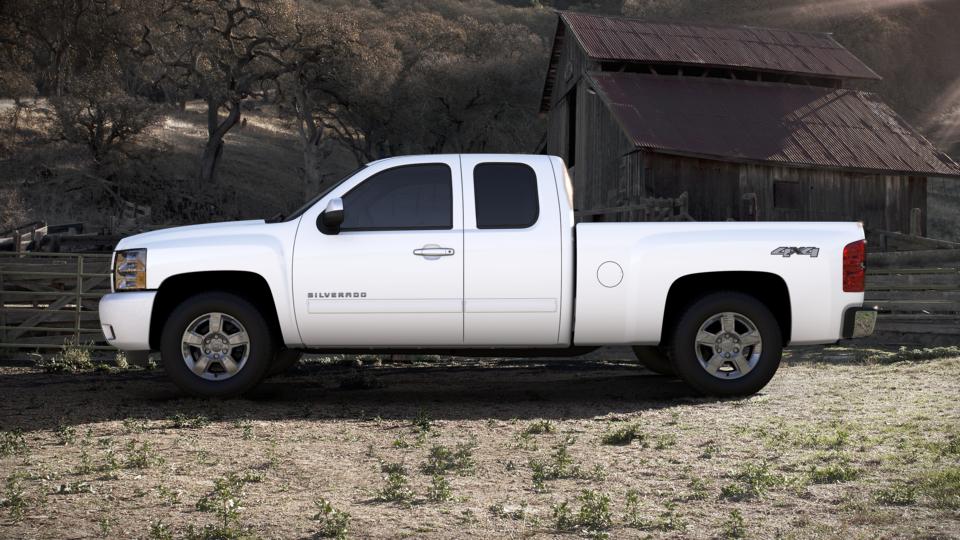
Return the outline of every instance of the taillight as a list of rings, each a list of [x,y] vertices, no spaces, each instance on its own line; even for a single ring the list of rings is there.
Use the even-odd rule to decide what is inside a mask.
[[[865,288],[865,241],[862,240],[848,244],[844,247],[843,254],[843,292],[864,292]]]

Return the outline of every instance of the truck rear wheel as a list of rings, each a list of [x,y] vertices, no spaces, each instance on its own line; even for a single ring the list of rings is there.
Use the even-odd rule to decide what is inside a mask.
[[[161,356],[167,374],[180,389],[194,396],[223,398],[238,396],[250,390],[262,380],[270,367],[274,354],[273,338],[266,320],[252,304],[239,296],[222,292],[213,292],[193,296],[174,309],[164,326],[161,338]]]
[[[756,393],[768,383],[778,369],[782,354],[782,334],[777,320],[767,307],[755,297],[737,292],[721,292],[708,295],[690,305],[677,321],[671,346],[675,370],[683,380],[701,393],[718,396],[742,396]]]
[[[666,350],[655,346],[634,346],[633,351],[639,362],[645,367],[655,373],[668,376],[675,376],[676,374]]]

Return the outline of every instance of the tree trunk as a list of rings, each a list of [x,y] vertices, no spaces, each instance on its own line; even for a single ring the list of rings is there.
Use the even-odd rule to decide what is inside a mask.
[[[227,104],[228,112],[227,117],[220,123],[218,114],[219,104],[211,100],[207,100],[208,139],[201,157],[200,169],[198,177],[198,182],[201,187],[216,182],[216,172],[223,150],[224,144],[223,140],[228,131],[240,120],[240,101],[233,101]]]

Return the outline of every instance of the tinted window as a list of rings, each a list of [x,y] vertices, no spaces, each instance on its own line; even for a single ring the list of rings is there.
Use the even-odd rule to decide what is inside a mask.
[[[344,221],[340,230],[391,230],[452,229],[452,181],[449,166],[442,164],[427,164],[393,168],[376,174],[361,183],[344,196]]]
[[[487,163],[477,165],[474,170],[474,187],[477,222],[478,229],[500,228],[524,228],[532,226],[538,219],[539,210],[536,175],[532,168],[524,164],[508,163]]]

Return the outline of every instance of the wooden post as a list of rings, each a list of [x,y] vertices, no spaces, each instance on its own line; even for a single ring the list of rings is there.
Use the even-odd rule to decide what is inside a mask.
[[[13,233],[14,247],[14,252],[18,254],[21,252],[21,236],[20,229],[14,229]]]
[[[6,331],[7,319],[4,295],[5,286],[2,262],[0,262],[0,343],[6,343]]]
[[[77,271],[76,275],[77,279],[76,289],[77,293],[76,300],[75,335],[75,343],[78,347],[80,344],[81,313],[82,305],[83,281],[83,255],[77,255]]]
[[[912,208],[910,214],[909,234],[912,236],[923,236],[922,210],[919,208]]]

